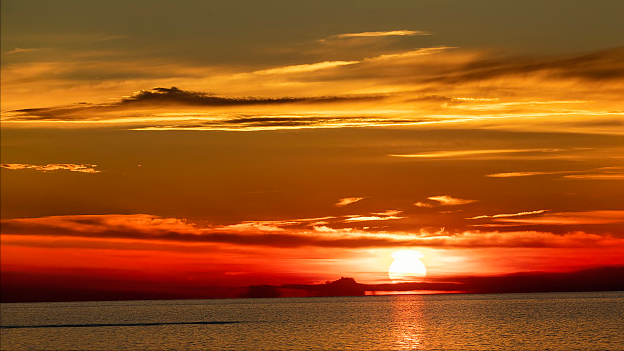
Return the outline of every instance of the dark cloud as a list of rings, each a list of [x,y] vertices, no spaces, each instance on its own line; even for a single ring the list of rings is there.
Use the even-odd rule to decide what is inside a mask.
[[[31,234],[55,236],[68,236],[90,238],[117,238],[147,240],[154,240],[193,243],[222,243],[240,245],[252,245],[276,247],[302,247],[306,246],[351,248],[374,247],[387,247],[405,244],[405,242],[387,238],[371,236],[367,237],[329,237],[321,235],[302,235],[294,233],[282,233],[266,234],[255,232],[244,233],[232,231],[228,232],[208,231],[176,230],[157,228],[134,228],[130,226],[116,225],[111,225],[99,230],[95,230],[90,226],[83,227],[77,223],[73,229],[70,223],[57,224],[53,223],[25,223],[18,220],[3,220],[0,227],[3,234],[27,235]]]
[[[449,83],[457,83],[497,78],[512,75],[527,75],[539,73],[543,73],[549,76],[565,78],[577,78],[592,81],[600,81],[624,78],[624,47],[610,50],[566,58],[515,58],[511,57],[491,58],[486,57],[477,59],[462,66],[453,71],[425,80],[425,82],[438,81]]]
[[[471,51],[451,50],[447,49],[420,56],[397,57],[389,59],[374,59],[364,60],[356,64],[337,67],[324,73],[302,75],[302,80],[321,81],[376,79],[400,83],[433,84],[445,85],[466,83],[515,76],[527,77],[531,76],[548,77],[554,79],[579,79],[591,82],[601,82],[613,80],[620,80],[624,78],[624,48],[617,48],[579,55],[557,56],[529,56],[521,57],[493,51]]]
[[[356,117],[278,117],[268,116],[266,117],[255,116],[251,117],[237,117],[228,119],[213,121],[203,121],[198,123],[186,124],[152,125],[146,128],[155,129],[199,129],[209,129],[213,130],[220,129],[232,130],[241,129],[266,128],[278,129],[283,128],[332,127],[365,126],[372,126],[411,125],[430,122],[440,120],[432,118],[415,118],[409,119],[387,118],[366,116]]]
[[[367,100],[380,98],[379,96],[371,97],[342,97],[336,96],[306,97],[296,98],[292,97],[272,98],[257,98],[253,97],[239,98],[229,98],[210,95],[202,92],[184,91],[172,86],[171,88],[157,88],[147,91],[142,91],[129,98],[122,99],[117,105],[142,105],[177,104],[191,106],[229,106],[252,105],[264,105],[294,103],[300,102],[305,103],[314,103],[339,102],[353,100]]]
[[[15,115],[5,119],[14,121],[41,120],[101,120],[111,118],[104,116],[98,116],[97,113],[102,113],[136,109],[155,108],[166,106],[212,107],[244,106],[253,105],[274,105],[300,103],[314,104],[335,103],[349,101],[369,101],[383,99],[382,95],[354,96],[335,96],[301,97],[261,98],[254,97],[234,98],[215,96],[203,92],[185,91],[176,87],[166,88],[159,87],[151,90],[145,90],[111,104],[90,104],[82,103],[71,106],[67,106],[40,108],[29,108],[12,111]]]

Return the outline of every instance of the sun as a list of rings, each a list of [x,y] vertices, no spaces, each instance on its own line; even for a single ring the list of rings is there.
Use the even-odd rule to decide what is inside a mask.
[[[393,252],[392,256],[394,259],[388,270],[388,276],[393,283],[406,282],[412,281],[426,276],[426,268],[420,258],[424,257],[421,253],[413,250],[401,250]]]

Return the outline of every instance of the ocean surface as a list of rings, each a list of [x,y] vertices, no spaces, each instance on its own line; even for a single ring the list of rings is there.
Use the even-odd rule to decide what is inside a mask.
[[[5,350],[290,350],[336,349],[379,350],[624,350],[624,292],[598,292],[594,293],[570,293],[426,295],[367,296],[361,297],[195,300],[35,303],[13,303],[1,305],[0,349]]]

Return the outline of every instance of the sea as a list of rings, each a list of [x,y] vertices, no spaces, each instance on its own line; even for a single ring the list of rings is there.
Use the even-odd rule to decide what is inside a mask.
[[[0,346],[1,350],[346,350],[624,350],[624,292],[591,292],[583,293],[401,295],[381,296],[297,298],[121,301],[21,303],[1,303]]]

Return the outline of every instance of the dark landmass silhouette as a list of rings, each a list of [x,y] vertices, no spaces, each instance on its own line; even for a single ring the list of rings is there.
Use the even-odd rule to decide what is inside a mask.
[[[265,285],[259,285],[249,286],[247,293],[242,297],[259,297],[263,298],[270,297],[277,297],[294,295],[297,296],[316,296],[320,297],[339,296],[364,296],[366,292],[365,285],[357,283],[353,278],[343,277],[335,281],[329,281],[322,284],[289,284],[277,286]],[[298,291],[302,293],[299,294],[295,293]]]
[[[101,276],[56,276],[52,273],[41,274],[9,272],[2,272],[0,279],[1,302],[89,301],[121,300],[180,299],[206,299],[247,297],[252,298],[302,297],[357,296],[383,294],[394,292],[417,293],[519,293],[546,292],[624,291],[624,266],[606,266],[570,272],[528,272],[495,276],[462,276],[439,278],[429,277],[417,282],[378,284],[363,284],[346,277],[320,284],[299,284],[236,286],[220,286],[206,282],[198,282],[144,281],[120,277],[105,279]]]
[[[352,278],[344,278],[323,284],[292,284],[275,286],[267,285],[250,286],[244,297],[281,297],[304,296],[362,296],[367,293],[407,292],[464,293],[475,293],[479,294],[496,293],[566,292],[613,291],[624,291],[624,266],[602,267],[564,273],[536,272],[530,272],[496,276],[475,276],[453,277],[443,279],[429,278],[420,282],[411,282],[384,284],[359,284]]]

